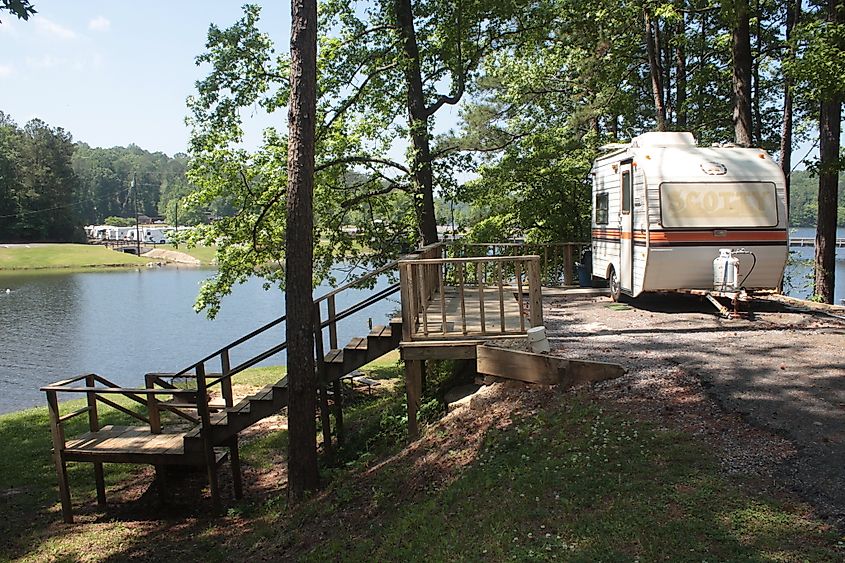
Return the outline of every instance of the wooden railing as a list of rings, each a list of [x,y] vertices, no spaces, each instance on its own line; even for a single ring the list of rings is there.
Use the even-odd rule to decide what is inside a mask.
[[[288,347],[285,340],[233,366],[232,357],[238,348],[286,322],[286,314],[211,353],[176,373],[150,373],[146,375],[146,388],[159,388],[168,390],[189,389],[194,394],[188,398],[201,400],[178,403],[160,401],[154,395],[150,397],[149,405],[151,425],[160,428],[160,411],[168,411],[182,418],[197,423],[206,422],[203,415],[215,412],[215,406],[210,403],[210,392],[219,385],[225,408],[233,406],[232,378],[239,373],[278,354]],[[400,260],[394,260],[347,283],[314,300],[315,354],[320,390],[320,400],[324,407],[327,403],[326,372],[324,363],[325,349],[324,331],[328,330],[328,346],[333,349],[338,347],[338,323],[400,291],[399,283],[394,283],[341,310],[337,311],[337,299],[343,292],[372,285],[376,278],[396,272]],[[443,245],[439,243],[419,250],[406,256],[429,256]],[[336,402],[340,400],[340,381],[333,381]],[[336,417],[342,416],[338,405]],[[209,371],[219,366],[219,372]]]
[[[438,258],[420,257],[400,261],[400,276],[402,296],[403,340],[409,341],[456,334],[471,335],[521,334],[529,327],[543,325],[540,268],[540,256],[493,256],[462,258]],[[447,306],[457,300],[458,305],[454,314],[447,312]],[[437,311],[429,313],[429,305],[434,305]],[[512,313],[515,295],[517,311]],[[527,293],[527,304],[524,298]]]
[[[590,247],[591,242],[560,242],[538,243],[513,242],[499,243],[470,243],[462,241],[458,241],[448,247],[448,257],[486,257],[536,255],[540,257],[540,274],[543,285],[548,287],[577,285],[577,281],[574,274],[575,264],[580,258],[584,250]]]

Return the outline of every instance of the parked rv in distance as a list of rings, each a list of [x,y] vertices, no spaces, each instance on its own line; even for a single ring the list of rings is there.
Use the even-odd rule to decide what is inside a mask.
[[[594,276],[608,280],[613,299],[618,300],[623,294],[633,297],[652,291],[734,289],[757,290],[778,288],[782,278],[788,254],[788,223],[784,174],[764,150],[729,145],[698,147],[692,134],[687,132],[652,132],[635,137],[630,144],[607,146],[609,152],[595,160],[592,170],[592,270]],[[715,280],[714,271],[724,274],[724,279]]]
[[[177,229],[167,225],[157,225],[153,226],[147,225],[137,227],[118,227],[106,225],[89,225],[84,228],[89,242],[98,243],[109,241],[120,241],[135,242],[139,235],[141,243],[158,244],[164,244],[172,242],[173,235]],[[178,231],[185,232],[193,228],[180,226]]]

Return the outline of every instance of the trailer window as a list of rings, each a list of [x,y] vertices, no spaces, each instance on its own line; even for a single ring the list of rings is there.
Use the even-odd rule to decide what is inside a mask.
[[[622,198],[622,213],[629,213],[631,210],[632,188],[631,179],[631,172],[628,170],[623,171],[621,176]]]
[[[596,224],[603,225],[608,224],[608,214],[609,202],[608,193],[597,193],[595,201],[595,218]]]
[[[778,208],[775,184],[770,182],[738,182],[736,183],[664,183],[660,185],[661,219],[663,227],[701,227],[714,228],[746,227],[775,227],[778,223]]]

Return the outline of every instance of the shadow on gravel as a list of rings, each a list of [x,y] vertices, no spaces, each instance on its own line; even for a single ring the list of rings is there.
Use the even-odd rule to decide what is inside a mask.
[[[823,315],[798,311],[783,304],[754,300],[756,315],[752,320],[718,318],[711,305],[694,296],[676,295],[647,295],[630,302],[630,310],[612,310],[607,307],[608,300],[565,299],[551,303],[547,323],[553,344],[575,356],[622,363],[635,375],[640,370],[664,366],[678,366],[698,376],[709,392],[725,410],[741,414],[747,422],[788,437],[798,449],[798,454],[780,468],[781,477],[816,505],[823,514],[845,526],[845,354],[845,322]]]

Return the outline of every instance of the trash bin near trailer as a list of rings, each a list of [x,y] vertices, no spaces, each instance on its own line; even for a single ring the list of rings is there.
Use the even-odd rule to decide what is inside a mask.
[[[580,263],[576,264],[576,269],[580,288],[581,287],[592,287],[592,251],[587,248],[582,255]]]

